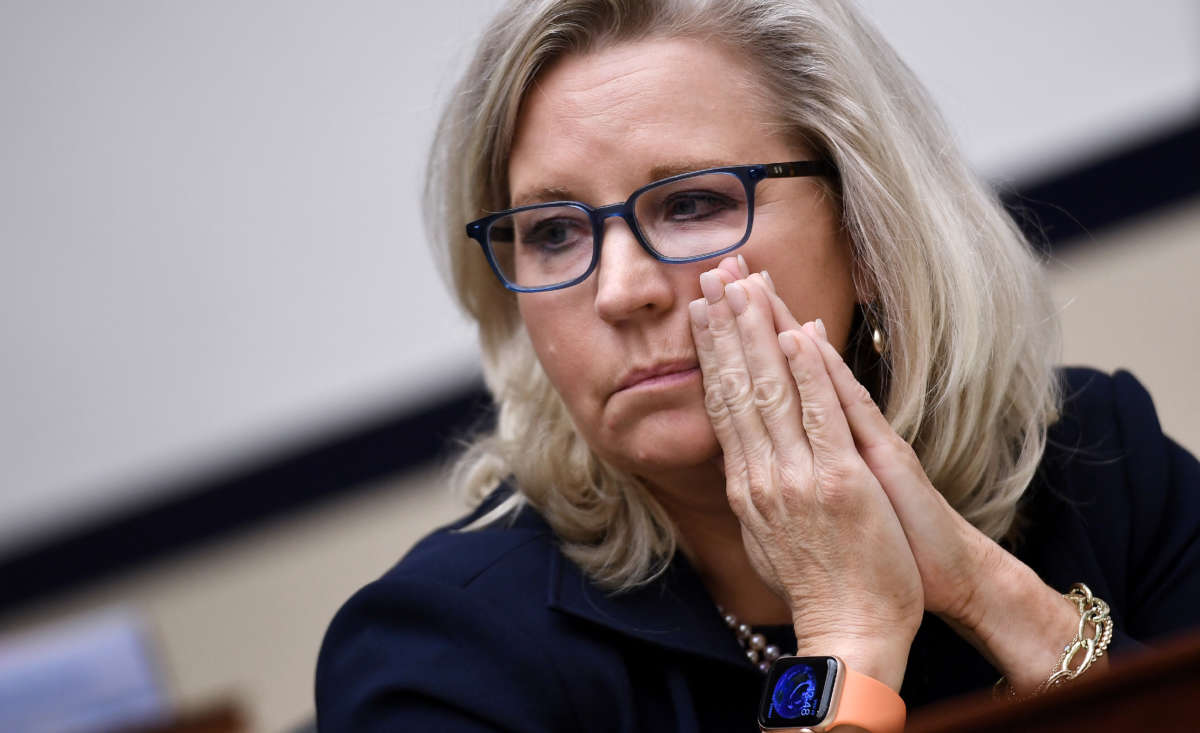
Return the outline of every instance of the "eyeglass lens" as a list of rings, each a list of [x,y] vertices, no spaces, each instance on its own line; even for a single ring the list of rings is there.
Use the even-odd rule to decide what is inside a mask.
[[[645,242],[661,256],[671,258],[694,258],[724,250],[741,241],[746,234],[749,218],[746,186],[732,173],[713,172],[662,183],[642,190],[633,202],[634,217]],[[495,220],[489,228],[489,244],[496,262],[508,281],[520,287],[534,288],[554,285],[576,279],[584,274],[591,262],[596,241],[589,213],[577,205],[556,205],[523,210]]]

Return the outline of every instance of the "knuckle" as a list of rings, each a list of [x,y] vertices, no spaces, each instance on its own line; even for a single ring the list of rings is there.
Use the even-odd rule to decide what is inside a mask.
[[[871,491],[875,476],[867,466],[856,454],[852,456],[832,456],[818,462],[814,467],[816,482],[823,504],[832,511],[852,514],[861,508],[863,491]]]
[[[749,403],[751,399],[752,386],[748,374],[741,370],[728,370],[722,372],[719,376],[720,389],[727,405],[739,405]]]
[[[760,378],[753,381],[753,397],[755,406],[766,416],[775,417],[785,413],[791,405],[790,392],[792,386],[771,378]]]
[[[736,483],[731,480],[727,480],[726,485],[726,498],[732,511],[739,517],[745,517],[748,506],[748,497],[746,493],[738,488]]]
[[[802,404],[802,424],[805,431],[811,435],[815,433],[819,435],[826,427],[829,423],[831,418],[830,412],[825,405],[810,402]]]
[[[796,352],[788,359],[794,375],[797,380],[803,380],[807,381],[813,378],[818,367],[823,368],[823,360],[819,352],[803,332],[796,338],[797,348]]]
[[[830,477],[827,472],[822,471],[826,474],[820,483],[820,489],[821,504],[825,510],[837,516],[850,517],[855,516],[862,511],[863,503],[849,483]]]
[[[800,489],[811,483],[812,479],[811,472],[811,464],[802,465],[789,458],[781,458],[776,465],[775,469],[779,478],[781,485]]]
[[[802,351],[791,360],[790,365],[792,374],[797,386],[803,395],[807,387],[815,382],[816,374],[812,364],[805,356],[804,352]]]
[[[712,420],[722,420],[728,415],[726,404],[725,397],[719,388],[713,389],[705,389],[704,399],[704,403],[706,411]]]
[[[761,510],[769,505],[771,493],[763,482],[755,481],[750,481],[747,492],[751,502]]]
[[[856,380],[851,388],[850,394],[848,398],[849,404],[854,405],[859,405],[870,408],[879,409],[868,389],[862,384]]]
[[[819,468],[825,485],[832,487],[840,487],[855,484],[861,476],[857,466],[850,462],[843,459],[835,459],[824,462]]]
[[[732,312],[727,308],[709,308],[709,330],[719,339],[730,339],[737,338],[737,329],[736,320]]]

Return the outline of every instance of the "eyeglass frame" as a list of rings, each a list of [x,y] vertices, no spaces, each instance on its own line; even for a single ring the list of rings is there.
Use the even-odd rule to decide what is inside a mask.
[[[466,224],[466,234],[480,245],[491,268],[506,289],[519,293],[545,292],[567,288],[587,280],[595,270],[599,262],[606,220],[615,217],[623,219],[641,247],[657,261],[675,264],[691,263],[725,255],[744,245],[751,235],[754,215],[754,193],[758,183],[769,178],[814,177],[836,177],[838,172],[835,164],[822,160],[805,160],[788,162],[718,167],[689,172],[654,181],[637,189],[623,202],[597,207],[576,201],[559,201],[533,204],[493,213]],[[681,180],[716,173],[732,174],[740,180],[746,192],[747,223],[744,235],[734,244],[712,253],[686,257],[669,257],[658,252],[647,240],[639,228],[634,207],[637,199],[647,191]],[[578,278],[551,285],[524,287],[513,283],[504,275],[489,243],[491,225],[497,220],[525,211],[564,206],[570,206],[584,211],[589,217],[593,234],[593,246],[592,257],[586,270]]]

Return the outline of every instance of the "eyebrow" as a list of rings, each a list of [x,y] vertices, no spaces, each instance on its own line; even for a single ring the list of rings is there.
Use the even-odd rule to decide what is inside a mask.
[[[522,192],[511,199],[510,207],[514,208],[534,204],[561,201],[573,200],[569,189],[561,186],[549,186]]]
[[[651,168],[647,183],[687,173],[713,168],[726,167],[735,164],[722,160],[709,159],[711,160],[692,160],[674,161]]]
[[[653,166],[649,171],[645,184],[682,174],[713,168],[725,167],[737,164],[722,160],[679,160]],[[570,188],[562,186],[545,186],[522,191],[511,199],[510,207],[514,208],[541,203],[578,200],[572,193]]]

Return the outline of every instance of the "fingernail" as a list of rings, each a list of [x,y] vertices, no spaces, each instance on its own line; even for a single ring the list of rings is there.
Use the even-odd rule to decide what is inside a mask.
[[[746,262],[743,255],[739,254],[737,257],[738,266],[743,278],[750,276],[750,271]]]
[[[767,283],[770,289],[773,294],[777,294],[776,287],[767,270],[764,269],[761,273],[762,276]]]
[[[725,295],[727,296],[730,307],[736,315],[741,315],[746,309],[748,305],[748,297],[746,291],[740,283],[733,283],[725,287]]]
[[[822,340],[828,342],[827,332],[825,326],[820,318],[817,318],[815,322],[816,330]]]
[[[708,305],[705,299],[697,299],[689,303],[689,311],[692,322],[697,328],[702,329],[707,328],[708,324]]]
[[[804,332],[814,339],[814,340],[818,338],[818,334],[815,326],[813,321],[810,321],[803,324],[801,328]]]
[[[781,349],[785,355],[789,358],[795,357],[799,351],[799,346],[796,335],[789,331],[785,331],[778,334],[778,339]]]
[[[724,286],[719,276],[715,272],[707,271],[700,275],[700,285],[705,298],[709,304],[714,304],[720,301],[724,294]]]

